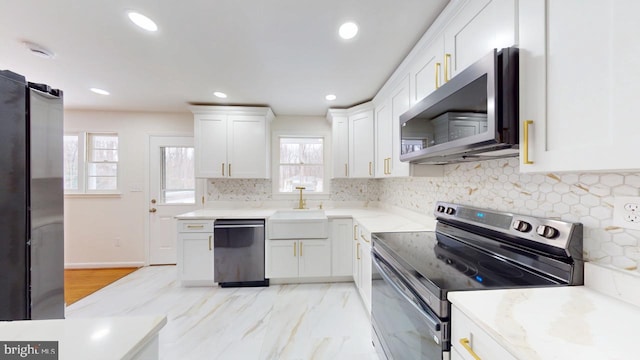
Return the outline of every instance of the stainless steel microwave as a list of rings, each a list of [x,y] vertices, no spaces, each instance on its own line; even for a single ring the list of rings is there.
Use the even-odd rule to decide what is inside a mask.
[[[493,51],[461,72],[400,116],[401,151],[399,160],[425,164],[442,164],[514,156],[518,156],[518,48],[511,47]]]

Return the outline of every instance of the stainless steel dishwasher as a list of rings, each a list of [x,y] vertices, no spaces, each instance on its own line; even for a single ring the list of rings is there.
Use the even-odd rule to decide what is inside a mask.
[[[269,281],[265,277],[265,219],[221,219],[214,222],[214,281],[223,287],[269,286]]]

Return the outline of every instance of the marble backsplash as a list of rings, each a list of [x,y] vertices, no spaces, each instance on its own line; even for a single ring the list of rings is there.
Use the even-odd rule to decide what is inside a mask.
[[[640,260],[640,231],[621,228],[612,224],[614,196],[640,196],[640,173],[572,173],[520,174],[518,158],[513,158],[446,165],[443,177],[418,177],[377,179],[335,179],[331,181],[330,201],[376,201],[432,216],[435,202],[441,200],[484,208],[583,223],[585,259],[640,274],[638,267]],[[207,187],[208,201],[272,201],[271,180],[248,180],[210,179]]]

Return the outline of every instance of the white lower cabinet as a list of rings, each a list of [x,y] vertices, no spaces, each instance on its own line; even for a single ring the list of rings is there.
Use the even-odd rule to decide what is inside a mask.
[[[304,240],[268,240],[267,245],[266,274],[267,278],[285,278],[308,277],[326,277],[331,275],[331,247],[328,239],[306,239]]]
[[[331,276],[337,277],[340,276],[352,276],[352,258],[353,254],[352,227],[353,221],[350,219],[333,219],[329,221],[329,226],[331,233]]]
[[[371,294],[372,282],[371,276],[372,272],[371,263],[371,234],[363,227],[358,223],[354,221],[353,235],[354,245],[353,267],[352,265],[354,281],[365,307],[370,314],[371,311]]]
[[[460,309],[454,305],[452,306],[451,327],[451,359],[454,360],[458,359],[465,360],[488,359],[514,360],[518,359],[501,346],[501,345],[463,313]]]
[[[214,279],[213,233],[213,220],[192,221],[178,220],[178,278],[182,286],[211,286],[215,284]]]

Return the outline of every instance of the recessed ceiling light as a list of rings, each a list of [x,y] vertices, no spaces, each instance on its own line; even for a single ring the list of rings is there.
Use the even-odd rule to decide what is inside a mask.
[[[104,95],[109,95],[111,94],[107,91],[99,88],[90,88],[90,92],[91,91],[97,94]]]
[[[343,39],[347,39],[347,40],[352,38],[355,37],[358,32],[358,27],[355,23],[351,22],[347,22],[343,24],[342,24],[339,29],[339,34]]]
[[[325,99],[329,101],[337,100],[336,99],[336,95],[332,94],[329,94],[325,96]]]
[[[49,59],[55,57],[55,55],[53,52],[38,44],[27,41],[23,41],[23,45],[29,49],[34,55]]]
[[[152,32],[158,31],[158,27],[155,22],[146,16],[142,14],[132,11],[127,13],[128,16],[131,21],[138,26],[143,29]]]
[[[215,96],[219,98],[227,98],[227,94],[226,94],[222,92],[217,91],[213,93],[214,95]]]

